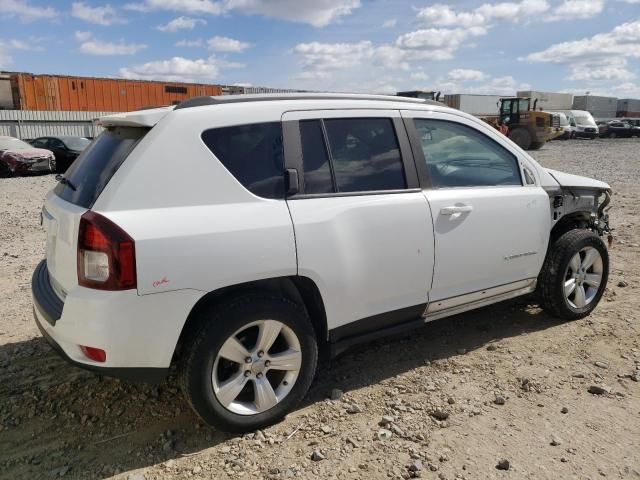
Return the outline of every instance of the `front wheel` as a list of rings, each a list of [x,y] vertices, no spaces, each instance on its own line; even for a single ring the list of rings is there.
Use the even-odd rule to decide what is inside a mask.
[[[550,248],[538,279],[538,294],[542,307],[554,316],[568,320],[580,319],[588,315],[595,309],[603,294],[607,283],[609,268],[609,259],[607,247],[599,236],[591,231],[575,229],[563,234]]]
[[[205,422],[225,431],[242,432],[252,431],[278,422],[300,402],[306,393],[315,375],[318,347],[313,327],[305,309],[287,299],[256,296],[252,295],[204,312],[196,320],[197,326],[187,343],[181,366],[181,382],[186,398],[194,410]]]
[[[532,140],[531,135],[527,129],[523,128],[517,128],[511,131],[510,130],[508,137],[521,148],[525,150],[529,150]]]

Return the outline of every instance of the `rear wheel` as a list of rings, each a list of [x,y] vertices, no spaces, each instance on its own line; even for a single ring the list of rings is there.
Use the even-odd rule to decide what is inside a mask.
[[[509,133],[509,138],[513,141],[520,147],[525,150],[529,149],[531,145],[531,135],[527,129],[521,128],[516,128]]]
[[[223,430],[238,432],[252,431],[279,421],[303,399],[314,377],[317,360],[317,344],[313,327],[304,308],[283,298],[252,296],[239,299],[220,308],[208,310],[197,319],[198,324],[187,344],[180,371],[183,390],[187,399],[194,410],[204,421]]]
[[[544,142],[532,142],[529,148],[529,150],[537,150],[541,148],[546,143]]]
[[[609,135],[610,138],[616,138],[617,136],[616,132],[611,132]]]
[[[609,258],[606,246],[599,236],[588,230],[581,230],[575,229],[563,234],[550,248],[538,279],[538,294],[542,307],[550,313],[560,318],[570,320],[582,318],[590,314],[597,305],[603,294],[607,283],[609,267]]]

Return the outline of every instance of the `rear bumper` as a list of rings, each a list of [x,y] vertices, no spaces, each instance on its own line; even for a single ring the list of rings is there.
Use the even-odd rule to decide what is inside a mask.
[[[35,322],[42,335],[56,353],[69,363],[77,367],[100,374],[128,381],[150,383],[154,384],[159,383],[165,378],[169,370],[168,368],[134,368],[101,367],[96,365],[83,363],[74,360],[68,356],[64,350],[48,332],[44,328],[41,324],[35,306],[34,307],[34,316]]]
[[[202,294],[198,291],[186,290],[139,296],[134,289],[119,292],[94,290],[81,287],[70,289],[63,303],[54,291],[47,270],[46,261],[42,261],[35,270],[32,280],[33,310],[36,323],[45,338],[63,358],[76,366],[106,375],[135,381],[156,382],[162,379],[168,372],[181,330],[190,311]],[[95,362],[85,356],[81,349],[81,345],[99,348],[106,352],[106,362]]]

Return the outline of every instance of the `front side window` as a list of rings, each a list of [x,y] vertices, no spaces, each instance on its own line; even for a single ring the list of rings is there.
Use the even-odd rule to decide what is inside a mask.
[[[328,140],[337,191],[342,192],[361,192],[406,189],[406,184],[400,151],[392,120],[388,118],[349,118],[347,119],[328,119],[324,121]]]
[[[202,139],[206,145],[232,175],[246,188],[254,194],[262,197],[284,199],[284,168],[282,130],[280,122],[270,122],[211,129],[203,132]]]
[[[458,123],[440,120],[414,119],[416,129],[419,135],[429,174],[434,188],[522,185],[517,159],[514,155],[482,133],[470,127]]]

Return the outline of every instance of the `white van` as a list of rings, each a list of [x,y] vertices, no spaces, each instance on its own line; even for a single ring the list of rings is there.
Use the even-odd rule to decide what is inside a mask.
[[[558,110],[557,112],[566,114],[569,120],[570,126],[575,127],[574,137],[587,138],[593,139],[598,137],[598,127],[592,115],[588,111],[578,110]]]

